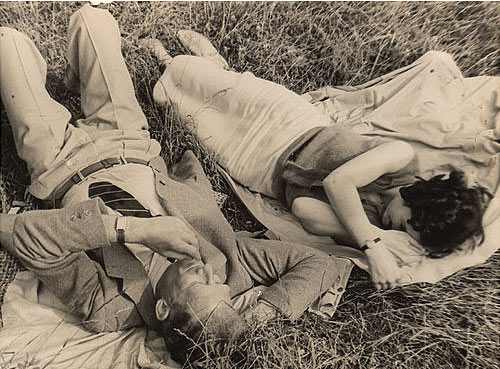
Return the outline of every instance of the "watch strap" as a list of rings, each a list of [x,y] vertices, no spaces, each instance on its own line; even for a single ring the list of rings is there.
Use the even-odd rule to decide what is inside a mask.
[[[377,237],[372,240],[367,240],[364,245],[361,248],[360,247],[361,251],[365,252],[367,249],[375,247],[377,243],[378,243],[382,240],[378,237]]]

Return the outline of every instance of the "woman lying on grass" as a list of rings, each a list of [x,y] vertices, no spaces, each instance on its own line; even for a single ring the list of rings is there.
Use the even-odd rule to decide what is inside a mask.
[[[228,70],[227,63],[217,52],[206,38],[192,31],[179,31],[178,36],[182,44],[196,56],[179,56],[171,58],[158,40],[147,41],[160,61],[168,67],[154,88],[154,100],[161,104],[169,103],[209,150],[217,153],[219,161],[232,177],[252,190],[285,201],[306,229],[314,234],[330,236],[358,247],[366,252],[373,280],[377,288],[390,288],[398,284],[401,272],[395,258],[386,248],[396,251],[421,244],[431,257],[442,257],[461,247],[473,247],[483,239],[482,218],[490,194],[481,186],[469,186],[463,172],[457,171],[425,180],[418,177],[418,162],[411,146],[403,141],[386,140],[357,134],[348,129],[331,126],[327,117],[298,95],[277,84],[257,78],[252,73],[238,73]]]

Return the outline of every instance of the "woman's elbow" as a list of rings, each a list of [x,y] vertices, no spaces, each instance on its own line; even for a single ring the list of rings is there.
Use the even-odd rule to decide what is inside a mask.
[[[408,142],[402,141],[395,141],[390,143],[390,151],[392,156],[398,159],[397,168],[394,170],[399,170],[401,166],[405,166],[414,158],[415,154],[413,147]]]

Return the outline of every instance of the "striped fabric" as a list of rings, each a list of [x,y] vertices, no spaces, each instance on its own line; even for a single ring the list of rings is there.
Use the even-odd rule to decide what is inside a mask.
[[[151,212],[143,207],[131,194],[108,182],[96,182],[89,185],[89,197],[92,198],[100,197],[107,206],[125,216],[131,216],[143,218],[152,217]]]

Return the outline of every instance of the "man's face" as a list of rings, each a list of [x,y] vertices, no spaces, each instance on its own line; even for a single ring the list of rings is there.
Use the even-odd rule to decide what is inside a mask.
[[[202,317],[212,312],[219,303],[223,302],[231,304],[229,292],[229,286],[223,284],[219,276],[213,274],[212,267],[208,264],[204,264],[199,260],[191,259],[177,260],[167,269],[166,280],[165,284],[167,289],[163,294],[167,302],[171,307],[176,302],[183,300],[187,302],[194,311]]]

